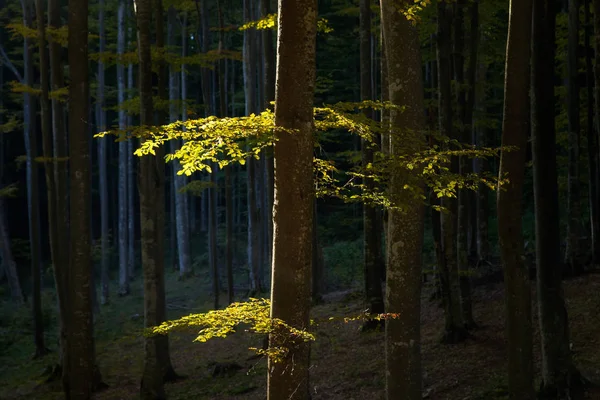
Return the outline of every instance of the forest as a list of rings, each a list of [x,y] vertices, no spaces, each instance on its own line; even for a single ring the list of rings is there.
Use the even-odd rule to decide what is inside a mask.
[[[4,400],[325,399],[387,400],[600,399],[600,0],[0,0],[0,399]]]

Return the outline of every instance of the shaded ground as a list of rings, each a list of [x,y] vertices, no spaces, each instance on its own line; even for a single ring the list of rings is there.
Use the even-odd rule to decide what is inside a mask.
[[[427,300],[428,291],[424,291],[422,324],[424,383],[425,398],[439,400],[477,400],[506,398],[504,322],[503,288],[501,284],[478,288],[474,294],[474,314],[481,327],[468,342],[457,345],[441,345],[439,339],[443,324],[443,312],[437,305]],[[181,399],[249,400],[265,398],[266,364],[265,359],[251,359],[250,346],[260,346],[260,338],[241,332],[224,339],[216,339],[203,344],[192,342],[194,334],[175,334],[171,336],[171,353],[176,372],[189,376],[186,380],[165,386],[170,400]],[[337,321],[319,323],[316,329],[317,342],[312,347],[311,386],[314,400],[336,399],[343,400],[384,399],[384,357],[383,332],[359,333],[360,322]],[[113,300],[116,304],[105,307],[98,321],[98,359],[104,378],[111,388],[95,397],[100,400],[136,399],[141,371],[142,340],[139,335],[142,322],[141,296],[132,296]],[[573,351],[577,365],[587,378],[600,382],[600,275],[589,275],[566,282],[565,288],[570,313]],[[0,349],[0,399],[22,400],[27,399],[61,399],[61,394],[55,386],[38,384],[39,377],[55,355],[34,361],[28,360],[33,351],[27,336],[6,349]],[[201,310],[207,299],[193,294],[206,283],[194,278],[185,282],[170,281],[168,298],[170,318]],[[320,321],[330,316],[357,316],[362,310],[359,294],[351,292],[328,294],[325,304],[315,308],[312,315]],[[535,351],[539,376],[539,343],[536,332]],[[213,378],[216,362],[224,372]],[[590,399],[600,399],[600,391],[588,394]],[[241,369],[229,368],[235,362]]]

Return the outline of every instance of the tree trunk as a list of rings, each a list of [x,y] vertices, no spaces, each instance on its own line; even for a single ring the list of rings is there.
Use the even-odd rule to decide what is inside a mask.
[[[278,0],[278,42],[275,125],[286,130],[294,130],[293,134],[283,131],[277,131],[278,140],[275,145],[275,198],[273,210],[273,254],[271,300],[271,317],[281,319],[296,329],[309,329],[309,320],[311,285],[312,241],[314,188],[313,175],[313,100],[316,77],[316,40],[317,0]],[[270,336],[269,347],[286,346],[288,351],[280,362],[275,363],[270,357],[268,367],[267,400],[289,399],[294,400],[309,399],[309,361],[310,345],[306,342],[289,340],[289,333],[277,332]]]
[[[592,0],[593,9],[594,45],[595,52],[594,73],[594,80],[595,84],[594,97],[595,101],[594,106],[594,112],[596,120],[594,137],[596,137],[597,149],[600,148],[600,0]],[[600,199],[600,159],[599,157],[596,173],[596,191],[595,195],[596,199],[596,207],[598,207],[597,201]],[[597,250],[597,258],[596,262],[600,262],[600,237],[594,240],[594,246]],[[600,236],[600,210],[598,210],[597,219],[599,221],[598,232]]]
[[[370,314],[381,314],[384,310],[384,305],[380,275],[382,259],[381,250],[381,228],[376,222],[379,210],[371,205],[363,204],[363,230],[364,268],[365,290],[365,301]],[[360,77],[361,101],[372,100],[373,98],[371,82],[372,78],[371,41],[371,19],[370,0],[360,0]],[[360,142],[362,146],[362,165],[367,175],[374,160],[374,144],[364,139]],[[368,321],[363,328],[373,328],[380,325],[380,320],[373,319]],[[374,119],[374,112],[370,109],[365,109],[366,118]],[[373,180],[365,178],[365,184],[368,189],[373,189]]]
[[[128,146],[128,141],[122,140],[118,145],[119,152],[118,163],[119,167],[118,178],[118,242],[119,264],[119,295],[124,296],[130,293],[128,265],[129,259],[128,254],[129,232],[128,209],[128,181],[129,177]],[[117,52],[120,57],[125,53],[125,21],[126,1],[119,1],[117,21],[118,28],[117,37]],[[122,105],[125,101],[125,66],[121,59],[117,65],[117,75],[118,103]],[[118,118],[119,130],[124,131],[127,125],[126,113],[123,109],[119,109]]]
[[[51,255],[60,316],[60,334],[59,338],[60,350],[58,369],[62,369],[62,383],[66,393],[68,393],[69,380],[68,371],[68,344],[67,340],[68,312],[67,308],[68,304],[67,291],[69,287],[68,280],[68,271],[67,260],[61,257],[61,252],[64,253],[58,235],[57,207],[56,194],[57,189],[53,167],[54,163],[52,132],[52,119],[49,95],[49,78],[50,74],[46,38],[46,33],[44,21],[44,9],[42,0],[35,0],[35,9],[38,37],[40,84],[41,89],[40,98],[42,143],[47,194],[49,238]]]
[[[531,36],[532,0],[511,0],[506,54],[504,110],[502,138],[502,146],[515,146],[516,150],[502,152],[500,163],[500,177],[507,175],[510,180],[503,190],[499,190],[497,195],[498,213],[498,234],[504,273],[507,321],[509,396],[514,399],[534,399],[533,380],[531,301],[531,291],[528,271],[524,263],[524,244],[522,230],[522,204],[526,155],[529,125],[529,91],[530,76],[529,72]]]
[[[155,157],[147,156],[141,158],[138,178],[139,183],[141,240],[141,251],[144,276],[144,327],[158,326],[166,317],[164,278],[164,242],[161,229],[164,223],[164,210],[159,209],[165,205],[161,200],[164,190],[164,162],[158,150]],[[142,126],[152,126],[154,117],[152,94],[152,77],[150,45],[152,10],[156,9],[157,28],[162,17],[162,6],[159,0],[160,9],[150,0],[135,0],[138,40],[140,109],[140,122]],[[144,337],[145,345],[144,366],[140,391],[141,399],[156,400],[165,398],[164,388],[165,370],[170,367],[167,336]],[[162,40],[161,33],[157,31],[157,42]]]
[[[469,261],[469,212],[472,208],[470,202],[471,198],[469,189],[464,188],[458,191],[457,224],[457,251],[462,318],[466,329],[471,329],[477,327],[473,317],[471,294],[470,274],[472,270]],[[465,49],[464,40],[464,9],[466,5],[465,0],[459,0],[454,6],[454,52],[453,56],[455,80],[458,94],[457,111],[459,119],[457,138],[464,144],[471,143],[472,107],[466,93],[464,70],[465,59],[464,54]],[[461,156],[459,160],[459,172],[462,176],[466,176],[472,172],[472,163],[468,156]],[[470,79],[468,83],[474,83],[474,79]],[[475,33],[471,31],[471,37]]]
[[[135,139],[131,138],[127,143],[127,169],[128,173],[127,188],[127,202],[128,224],[127,231],[128,229],[127,260],[127,270],[129,281],[133,281],[135,274],[135,264],[136,260],[135,253],[135,241],[136,237],[135,222],[135,210],[134,205],[136,205],[135,196],[135,190],[136,174],[133,154]],[[133,64],[128,64],[128,73],[127,84],[129,96],[131,99],[133,90]],[[127,124],[128,128],[132,126],[132,118],[129,115]]]
[[[477,191],[476,202],[477,224],[477,251],[479,260],[484,261],[488,261],[490,257],[489,224],[489,217],[490,213],[489,206],[489,193],[490,189],[485,185],[480,183]],[[485,63],[481,63],[478,68],[477,72],[479,85],[475,94],[476,102],[475,106],[482,115],[485,115],[487,109],[486,104],[485,87],[483,83],[486,78],[487,67]],[[476,129],[477,145],[480,147],[488,146],[488,129],[479,125]],[[485,158],[478,158],[475,164],[477,173],[482,174],[489,170],[489,161]]]
[[[189,276],[191,272],[191,254],[187,213],[186,193],[180,192],[185,185],[185,175],[178,175],[177,173],[181,168],[179,161],[173,160],[173,176],[172,174],[174,197],[174,207],[171,208],[171,212],[175,214],[177,245],[177,252],[179,263],[179,274],[180,278],[185,278]],[[174,122],[178,120],[180,115],[177,105],[177,101],[180,97],[179,89],[180,85],[179,80],[179,75],[172,65],[169,74],[169,94],[170,114],[169,118],[170,122]],[[174,29],[176,21],[176,10],[171,6],[168,13],[169,23],[169,32],[168,37],[170,42],[170,46],[174,46]],[[173,153],[181,146],[181,141],[170,140],[170,151]]]
[[[554,86],[547,83],[554,82],[555,37],[556,14],[555,3],[551,0],[534,0],[534,6],[532,60],[532,128],[535,214],[537,290],[542,351],[542,380],[540,392],[541,398],[553,399],[569,397],[582,387],[577,387],[579,374],[573,365],[571,356],[568,321],[561,276],[562,267],[560,259],[559,198],[557,178],[556,143],[555,121],[546,117],[555,111]]]
[[[386,321],[385,339],[386,345],[386,399],[422,399],[420,318],[422,251],[424,224],[424,207],[422,202],[415,199],[412,192],[404,189],[405,184],[422,189],[423,184],[420,179],[407,170],[395,168],[391,174],[390,195],[394,203],[402,206],[402,210],[390,208],[388,223],[388,262],[386,278],[386,311],[397,316]],[[391,103],[407,108],[402,112],[391,110],[391,156],[409,156],[423,149],[425,124],[423,111],[424,106],[419,39],[417,27],[397,10],[398,5],[406,6],[410,1],[395,2],[390,0],[381,0],[381,16],[385,39],[390,97]]]
[[[109,296],[109,234],[109,211],[108,188],[107,165],[107,142],[108,138],[99,138],[97,142],[99,177],[101,231],[100,241],[101,243],[101,304],[108,304]],[[98,118],[97,125],[100,132],[106,131],[106,112],[104,108],[105,73],[104,65],[101,60],[98,64],[98,83],[96,103],[96,111]],[[99,52],[102,54],[105,50],[105,41],[104,12],[105,0],[99,0],[98,20],[99,28]]]
[[[441,341],[448,343],[455,343],[464,340],[467,336],[462,311],[460,293],[460,280],[458,266],[458,257],[456,249],[457,225],[457,210],[458,205],[456,199],[451,197],[446,197],[441,199],[441,204],[446,210],[441,216],[442,248],[444,260],[443,268],[440,272],[442,285],[447,285],[441,292],[446,295],[444,300],[445,310],[445,330]],[[451,88],[451,31],[452,11],[450,5],[439,3],[438,8],[438,41],[437,46],[439,97],[439,110],[440,130],[442,134],[452,139],[459,139],[453,129],[453,122]],[[452,157],[450,168],[453,173],[459,173],[459,161],[457,157]]]
[[[70,399],[90,399],[96,383],[100,381],[99,373],[95,367],[93,319],[91,291],[92,271],[90,217],[91,209],[91,171],[90,136],[87,129],[89,91],[88,64],[88,0],[69,0],[69,11],[68,58],[70,67],[69,102],[69,117],[70,207],[70,228],[71,238],[69,272],[68,338],[69,354],[68,371],[69,375],[68,388],[65,395]]]
[[[234,299],[233,255],[234,240],[233,229],[233,203],[232,182],[231,171],[233,166],[229,165],[225,167],[225,204],[226,224],[225,263],[227,279],[228,304],[233,303]],[[226,76],[226,61],[223,59],[219,61],[218,68],[219,106],[219,115],[222,117],[227,117],[227,107]],[[217,1],[220,31],[219,40],[219,51],[223,51],[225,44],[225,37],[223,11],[221,1]]]
[[[28,216],[28,221],[30,248],[32,292],[32,306],[33,328],[35,349],[34,358],[38,358],[46,354],[48,350],[45,345],[43,320],[41,300],[41,251],[39,189],[39,169],[35,159],[38,155],[35,105],[33,95],[24,92],[24,105],[23,112],[25,149],[27,158],[26,169]],[[23,60],[24,78],[24,85],[33,86],[33,45],[31,39],[24,38]],[[22,0],[23,22],[25,26],[33,29],[33,2],[29,0]]]
[[[256,179],[256,161],[252,158],[248,158],[246,162],[247,182],[247,209],[248,221],[247,236],[248,240],[247,249],[247,257],[249,274],[250,292],[254,294],[262,292],[259,261],[260,241],[259,243],[260,235],[258,224],[258,213],[256,195],[256,191],[254,183]],[[243,64],[244,88],[246,104],[246,115],[259,112],[257,90],[257,58],[256,56],[257,48],[256,44],[257,34],[254,29],[248,29],[244,31]],[[252,4],[251,0],[244,0],[244,21],[248,22],[253,20]]]
[[[10,290],[11,298],[18,305],[23,304],[24,300],[23,292],[21,288],[20,282],[17,270],[17,266],[12,253],[10,238],[6,222],[6,216],[5,203],[2,197],[0,197],[0,256],[2,260],[2,266],[5,272]]]
[[[569,0],[569,28],[567,66],[567,105],[568,127],[568,182],[567,205],[567,229],[565,259],[566,273],[570,275],[580,274],[583,270],[579,241],[582,235],[580,200],[581,193],[579,179],[580,124],[580,100],[578,79],[579,31],[579,0]]]
[[[600,255],[600,225],[598,202],[598,155],[599,147],[598,138],[594,126],[594,71],[592,61],[592,49],[590,41],[591,33],[591,29],[590,0],[584,0],[585,16],[584,49],[585,47],[586,93],[586,111],[587,123],[586,127],[588,164],[588,189],[589,203],[590,233],[592,257],[592,266],[598,263]]]

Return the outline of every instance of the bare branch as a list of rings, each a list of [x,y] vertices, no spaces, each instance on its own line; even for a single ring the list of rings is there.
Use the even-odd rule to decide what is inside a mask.
[[[0,45],[0,64],[3,64],[7,66],[15,76],[20,83],[23,83],[23,78],[14,65],[10,60],[5,51],[2,45]]]

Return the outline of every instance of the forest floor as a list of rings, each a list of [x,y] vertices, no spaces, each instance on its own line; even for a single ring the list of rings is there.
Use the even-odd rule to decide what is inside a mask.
[[[506,399],[506,345],[504,337],[504,308],[502,283],[475,287],[473,301],[475,319],[480,326],[466,342],[455,345],[440,344],[444,312],[436,303],[429,300],[430,288],[423,291],[422,342],[424,384],[424,398],[462,400]],[[169,400],[233,399],[238,400],[262,399],[266,397],[266,359],[253,357],[249,347],[260,347],[261,338],[245,332],[236,333],[225,339],[214,339],[204,343],[193,342],[195,332],[171,334],[170,344],[173,366],[178,373],[188,378],[165,386]],[[312,399],[367,400],[384,399],[384,338],[382,332],[360,333],[360,321],[345,322],[337,317],[334,321],[319,323],[315,332],[317,339],[312,348],[311,385]],[[139,384],[142,368],[143,340],[140,335],[143,311],[141,295],[133,295],[123,298],[113,298],[112,303],[103,307],[97,322],[97,359],[108,389],[96,395],[97,400],[127,400],[139,398]],[[600,274],[591,274],[564,282],[571,327],[572,345],[575,363],[584,375],[596,382],[600,382]],[[30,360],[33,350],[30,337],[22,335],[9,346],[0,347],[0,400],[49,400],[62,398],[57,384],[39,384],[46,367],[54,362],[55,352],[39,360]],[[205,310],[207,298],[201,292],[208,282],[197,277],[181,282],[170,276],[168,283],[169,318],[173,318]],[[349,291],[328,294],[324,303],[313,308],[312,317],[326,321],[331,316],[358,316],[363,308],[359,292]],[[539,335],[536,328],[535,345],[536,375],[540,375]],[[224,366],[237,365],[214,377],[215,363]],[[588,399],[600,399],[600,391],[588,392]],[[533,322],[537,328],[537,314],[534,310]]]

